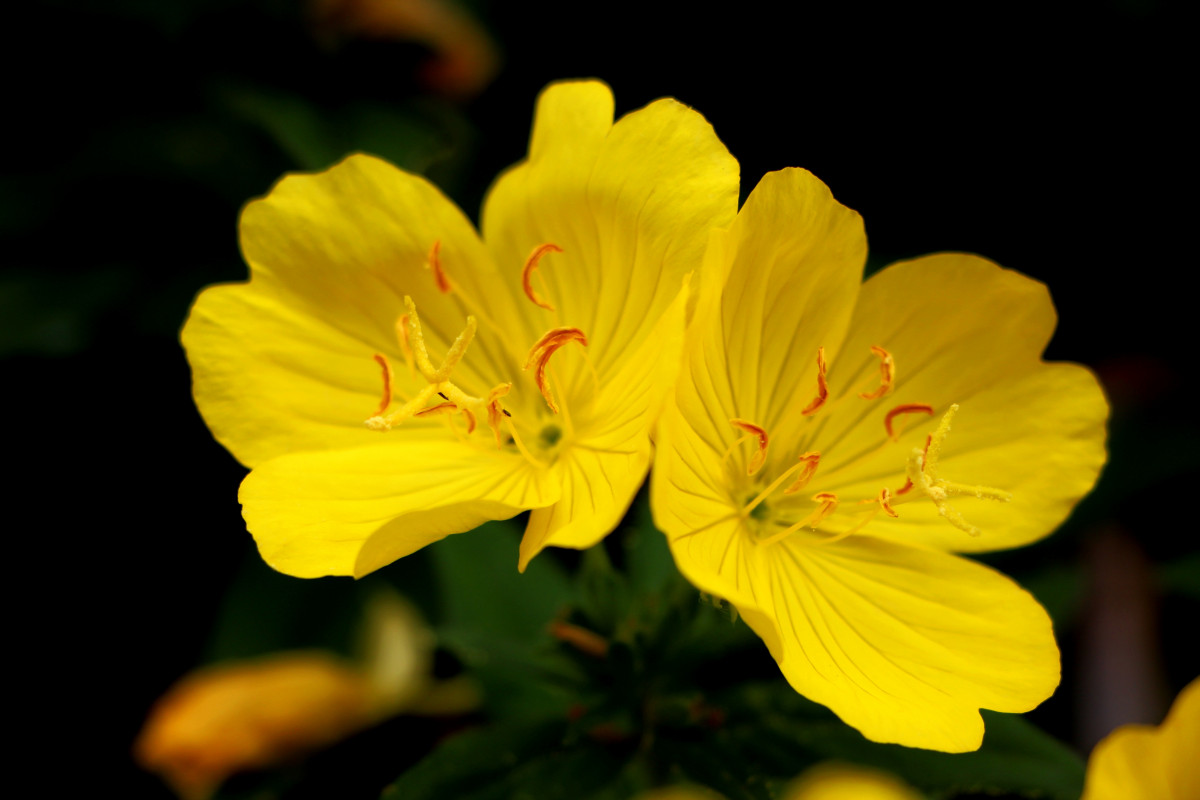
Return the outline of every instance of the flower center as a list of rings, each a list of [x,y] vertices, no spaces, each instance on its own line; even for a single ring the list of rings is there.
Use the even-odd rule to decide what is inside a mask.
[[[435,366],[430,356],[415,303],[406,295],[404,301],[406,312],[396,320],[397,339],[411,378],[422,377],[426,384],[398,408],[393,409],[395,378],[391,364],[385,355],[376,352],[374,359],[382,370],[382,398],[376,410],[365,422],[368,428],[381,432],[388,431],[408,419],[446,416],[449,421],[461,415],[465,422],[467,435],[473,434],[482,419],[492,432],[498,449],[512,443],[532,463],[543,466],[525,446],[502,399],[513,389],[510,381],[498,383],[483,397],[468,394],[452,380],[453,370],[465,355],[477,332],[476,316],[467,314],[465,327],[450,346],[441,362]],[[530,350],[524,369],[534,369],[534,380],[552,414],[563,410],[569,432],[571,420],[554,396],[549,363],[555,352],[572,341],[587,347],[587,337],[580,328],[555,326],[541,336]],[[521,279],[523,291],[534,304],[551,311],[555,309],[532,288],[532,277],[542,257],[548,253],[561,253],[563,249],[552,243],[536,246],[526,262]],[[434,241],[426,262],[438,291],[447,294],[456,291],[442,264],[440,241]],[[564,436],[563,428],[551,423],[541,429],[535,442],[541,452],[553,450]]]

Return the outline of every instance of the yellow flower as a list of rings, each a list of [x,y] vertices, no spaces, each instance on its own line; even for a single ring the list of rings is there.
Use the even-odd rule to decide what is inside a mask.
[[[360,154],[320,174],[288,176],[243,211],[239,234],[251,281],[209,288],[198,297],[183,331],[198,406],[217,439],[253,470],[240,489],[244,516],[266,562],[296,576],[362,575],[453,533],[534,508],[520,550],[520,569],[546,545],[582,548],[596,543],[618,523],[648,469],[652,449],[648,433],[682,347],[685,278],[701,259],[709,227],[729,224],[736,212],[738,167],[702,116],[670,99],[660,100],[613,123],[613,97],[605,85],[592,81],[552,85],[539,98],[528,158],[499,177],[483,206],[482,240],[462,213],[426,180]]]
[[[298,652],[275,655],[261,660],[218,665],[193,672],[174,686],[155,706],[135,745],[135,757],[144,768],[160,774],[182,798],[208,797],[222,782],[235,773],[268,767],[336,742],[378,720],[369,680],[353,667],[327,654]]]
[[[667,535],[678,567],[699,589],[730,601],[767,645],[795,690],[829,707],[871,740],[956,752],[978,748],[984,728],[977,709],[1026,712],[1051,694],[1059,681],[1059,659],[1048,616],[1026,592],[993,570],[953,554],[1010,548],[1034,541],[1055,528],[1093,483],[1103,462],[1106,404],[1093,376],[1082,367],[1039,360],[1057,320],[1045,286],[972,255],[942,254],[893,265],[861,284],[867,244],[859,215],[836,202],[825,185],[802,169],[766,175],[727,230],[714,233],[701,273],[701,288],[676,391],[660,419],[651,497],[657,524]]]
[[[826,762],[811,768],[790,784],[783,795],[782,800],[921,800],[921,796],[898,778],[882,771],[833,762]]]
[[[1161,726],[1128,725],[1117,729],[1098,744],[1090,757],[1082,800],[1193,800],[1200,797],[1200,763],[1196,760],[1200,751],[1200,678],[1187,685],[1176,699],[1166,719]]]
[[[381,593],[367,607],[363,653],[354,662],[320,651],[283,652],[252,660],[228,662],[197,669],[177,682],[153,707],[134,746],[134,757],[145,769],[159,774],[183,798],[205,798],[235,773],[272,767],[332,744],[393,714],[404,712],[428,714],[463,713],[479,705],[477,687],[464,677],[438,682],[433,677],[434,636],[412,606],[395,594]]]

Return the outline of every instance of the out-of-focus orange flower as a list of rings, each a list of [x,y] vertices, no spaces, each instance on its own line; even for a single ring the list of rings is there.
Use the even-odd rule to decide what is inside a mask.
[[[467,97],[476,94],[490,82],[497,72],[500,60],[497,48],[491,38],[474,17],[452,0],[310,0],[310,13],[319,33],[376,39],[411,41],[426,45],[435,56],[423,66],[420,77],[423,83],[433,90],[456,97]]]
[[[259,660],[217,665],[192,672],[178,683],[155,705],[135,745],[135,757],[144,768],[162,775],[181,798],[206,798],[228,777],[238,772],[264,768],[326,746],[372,723],[378,711],[368,677],[351,665],[321,652],[295,652],[271,656]]]

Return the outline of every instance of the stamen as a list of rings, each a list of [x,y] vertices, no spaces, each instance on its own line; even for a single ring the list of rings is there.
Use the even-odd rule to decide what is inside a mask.
[[[819,452],[814,451],[805,453],[799,457],[799,461],[804,467],[800,472],[799,476],[793,484],[784,490],[783,495],[790,495],[799,492],[811,479],[815,473],[819,465],[820,456]]]
[[[537,468],[545,468],[546,465],[538,460],[532,455],[524,444],[519,435],[516,428],[511,419],[505,419],[506,425],[515,445],[524,458]]]
[[[546,370],[550,357],[559,349],[574,340],[586,347],[588,343],[586,336],[579,328],[565,327],[556,327],[545,333],[532,347],[523,369],[527,370],[536,365],[535,380],[551,411],[558,414],[559,409],[553,398],[546,375]]]
[[[563,252],[562,248],[552,243],[546,243],[536,246],[526,261],[523,269],[521,278],[523,290],[530,301],[543,309],[554,311],[555,307],[551,305],[537,294],[532,286],[531,279],[533,271],[538,268],[539,263],[543,256],[550,252],[559,253]]]
[[[395,328],[400,348],[404,356],[406,364],[409,370],[410,378],[415,378],[415,366],[413,352],[412,348],[409,342],[409,331],[408,327],[409,315],[407,313],[400,316],[396,321]]]
[[[818,395],[800,412],[804,416],[809,416],[817,412],[824,404],[828,397],[828,385],[826,379],[826,375],[827,369],[825,359],[824,349],[823,346],[818,348],[817,360],[818,372],[817,376],[818,386]]]
[[[813,496],[811,499],[819,503],[818,507],[805,518],[782,531],[759,542],[760,545],[769,545],[782,540],[804,527],[811,527],[815,529],[820,523],[837,509],[839,502],[836,493],[828,492],[822,492]]]
[[[938,427],[928,440],[925,450],[925,462],[924,470],[931,480],[937,480],[936,466],[940,455],[941,447],[950,429],[951,422],[959,409],[959,404],[952,404],[942,418]]]
[[[959,407],[956,403],[952,404],[942,419],[936,431],[927,437],[924,450],[913,449],[906,466],[907,485],[900,491],[906,491],[910,488],[917,488],[934,502],[939,514],[954,526],[974,537],[982,534],[981,530],[967,522],[958,511],[947,503],[947,497],[967,496],[1009,503],[1013,496],[1005,491],[984,486],[960,484],[938,478],[936,469],[941,447],[950,429],[950,424]]]
[[[453,414],[460,411],[466,419],[468,428],[467,433],[472,433],[476,427],[476,420],[474,415],[468,408],[459,406],[452,402],[443,402],[417,412],[412,415],[416,418],[423,418],[439,414]]]
[[[428,259],[427,266],[432,272],[438,289],[443,294],[448,293],[453,289],[441,265],[440,258],[440,240],[435,240],[430,250]]]
[[[757,438],[757,449],[748,462],[747,475],[753,475],[761,468],[765,461],[768,445],[768,435],[762,427],[751,422],[735,418],[730,420],[731,425]],[[749,437],[743,437],[742,441]]]
[[[883,511],[893,518],[896,518],[900,515],[890,506],[891,494],[890,488],[884,487],[880,492],[876,499]]]
[[[386,411],[390,405],[392,400],[392,390],[393,374],[390,364],[385,356],[376,352],[372,358],[381,366],[383,384],[382,397],[379,406],[371,417],[381,417]]]
[[[915,404],[903,404],[896,407],[887,412],[885,416],[884,423],[888,438],[895,442],[899,440],[899,432],[895,431],[893,427],[893,420],[899,415],[918,413],[922,413],[933,415],[934,411],[933,407],[927,404]]]
[[[905,483],[896,493],[897,496],[905,494],[912,489],[914,485],[912,481],[906,477]]]
[[[485,403],[488,419],[488,424],[494,434],[498,449],[503,446],[501,431],[501,415],[510,416],[500,403],[499,398],[507,395],[512,387],[512,382],[499,384],[489,392]]]
[[[865,399],[877,399],[891,392],[894,384],[895,368],[893,356],[884,348],[876,346],[871,346],[870,351],[880,358],[881,384],[876,390],[868,393],[860,393],[859,397]]]

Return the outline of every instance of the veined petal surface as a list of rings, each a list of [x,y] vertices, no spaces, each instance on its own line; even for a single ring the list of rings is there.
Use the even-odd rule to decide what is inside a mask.
[[[363,448],[289,454],[263,463],[244,479],[240,494],[245,519],[265,561],[277,570],[299,577],[330,575],[363,575],[446,536],[469,530],[488,520],[510,518],[525,509],[549,505],[558,499],[561,480],[556,469],[537,469],[514,453],[483,448],[458,441],[446,434],[441,441],[405,441],[402,447],[386,442]]]
[[[517,287],[520,270],[535,246],[552,242],[563,249],[543,259],[537,277],[554,312],[522,301],[526,347],[551,326],[570,326],[582,329],[590,340],[589,356],[602,384],[607,384],[642,339],[648,336],[681,287],[682,278],[701,262],[709,230],[730,224],[737,210],[738,165],[700,114],[671,99],[658,100],[613,122],[613,97],[607,86],[594,80],[553,84],[539,96],[528,158],[499,177],[484,203],[482,233],[494,260]],[[589,396],[593,391],[591,368],[578,362],[561,366],[558,379],[569,395]]]
[[[949,480],[997,488],[1013,495],[1009,504],[971,497],[952,498],[951,504],[983,534],[972,537],[942,520],[932,502],[915,501],[896,506],[899,518],[875,517],[861,532],[961,552],[977,552],[1021,546],[1051,533],[1095,482],[1107,455],[1104,447],[1107,404],[1094,376],[1081,365],[1043,362],[1040,357],[1055,327],[1056,315],[1044,285],[976,256],[946,253],[893,264],[864,283],[841,356],[830,364],[831,400],[827,417],[817,416],[802,446],[821,450],[824,459],[813,489],[833,491],[846,499],[873,498],[885,485],[894,492],[904,485],[906,460],[914,448],[920,448],[952,403],[961,405],[942,448],[938,471]],[[872,344],[886,348],[896,359],[894,391],[879,400],[864,400],[854,395],[877,380],[878,359],[869,351]],[[883,422],[887,410],[906,404],[928,404],[934,413],[896,420],[899,441],[890,444]],[[829,518],[827,529],[837,533],[855,524],[849,516]]]
[[[406,294],[415,299],[430,349],[440,355],[464,327],[468,313],[479,317],[480,333],[453,374],[457,383],[468,392],[483,394],[496,383],[519,374],[520,365],[505,345],[515,309],[476,233],[465,216],[430,183],[371,156],[354,155],[323,173],[285,176],[268,195],[246,205],[240,223],[241,246],[251,272],[250,283],[214,286],[199,295],[181,334],[192,368],[195,400],[214,435],[248,467],[285,452],[369,445],[378,438],[362,424],[379,402],[381,381],[372,353],[386,354],[394,363],[396,396],[401,399],[425,385],[405,371],[395,328]],[[433,242],[440,242],[440,260],[455,290],[443,295],[426,265]],[[413,421],[407,434],[421,439],[421,422]],[[477,298],[488,298],[485,311]]]

